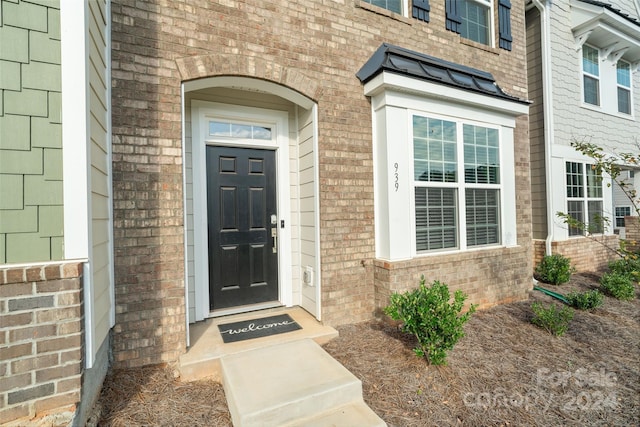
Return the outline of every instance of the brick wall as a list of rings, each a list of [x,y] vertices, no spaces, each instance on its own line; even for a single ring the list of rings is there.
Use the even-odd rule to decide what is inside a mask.
[[[559,254],[563,255],[571,260],[571,265],[575,267],[579,272],[593,272],[602,270],[606,268],[609,262],[618,258],[615,249],[618,248],[618,235],[610,235],[608,236],[597,236],[593,239],[587,238],[575,238],[564,241],[553,241],[551,245],[553,254]],[[545,254],[545,240],[534,240],[534,267],[540,262]]]
[[[0,378],[0,424],[24,417],[29,418],[55,412],[68,410],[73,412],[80,399],[80,391],[83,361],[82,352],[82,263],[73,262],[20,267],[0,266]]]
[[[640,217],[636,216],[625,216],[625,238],[627,246],[627,249],[636,252],[640,251]]]
[[[185,80],[216,75],[252,76],[280,83],[306,94],[318,104],[320,230],[322,270],[322,318],[333,325],[369,319],[375,311],[372,128],[371,107],[355,74],[383,41],[493,73],[499,85],[511,95],[526,98],[524,7],[522,0],[512,3],[513,52],[489,47],[465,40],[445,29],[444,2],[431,2],[431,23],[398,16],[357,0],[337,1],[243,0],[224,2],[158,2],[116,0],[112,1],[112,40],[113,150],[117,320],[114,339],[117,364],[134,365],[175,358],[184,345],[183,230],[180,83]],[[528,126],[526,118],[520,118],[515,131],[518,233],[518,265],[524,266],[516,282],[524,287],[531,276]],[[495,267],[493,274],[500,277],[503,269]]]
[[[516,247],[474,252],[461,253],[454,255],[439,255],[426,257],[414,260],[397,262],[375,261],[376,309],[380,309],[388,305],[391,293],[397,292],[401,293],[417,287],[422,274],[428,283],[438,280],[448,285],[451,293],[460,289],[468,295],[467,304],[478,304],[480,309],[489,307],[493,305],[527,299],[528,291],[534,286],[527,269],[531,266],[525,259],[529,251],[523,247]]]

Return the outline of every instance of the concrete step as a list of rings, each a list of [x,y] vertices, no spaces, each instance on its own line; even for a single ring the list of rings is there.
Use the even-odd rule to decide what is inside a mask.
[[[235,427],[268,426],[303,425],[294,423],[301,420],[319,423],[310,425],[325,426],[334,424],[322,424],[322,416],[331,423],[340,418],[340,407],[349,413],[364,415],[364,411],[359,404],[363,403],[361,382],[310,338],[224,356],[220,359],[224,388],[232,418]],[[357,426],[380,425],[385,424],[361,424]]]
[[[386,427],[386,423],[362,401],[361,401],[335,408],[313,417],[294,421],[282,427],[358,427],[362,426],[371,427]]]
[[[180,356],[179,367],[182,381],[192,381],[208,377],[222,382],[220,370],[220,360],[223,356],[287,342],[310,338],[318,343],[323,344],[338,336],[338,332],[333,328],[323,325],[307,312],[299,307],[278,308],[210,319],[189,325],[191,345],[186,354]],[[265,337],[230,343],[224,343],[217,326],[223,324],[275,315],[287,313],[303,328],[296,331]]]

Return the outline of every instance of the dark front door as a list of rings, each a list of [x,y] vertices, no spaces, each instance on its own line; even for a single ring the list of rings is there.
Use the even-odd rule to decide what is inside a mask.
[[[274,236],[277,230],[276,215],[276,185],[275,152],[267,150],[208,146],[206,150],[207,174],[207,192],[210,308],[215,310],[244,305],[278,300],[277,248]]]

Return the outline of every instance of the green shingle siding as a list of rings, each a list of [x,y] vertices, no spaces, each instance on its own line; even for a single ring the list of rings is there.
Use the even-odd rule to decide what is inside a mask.
[[[48,20],[47,7],[29,3],[21,2],[16,4],[4,2],[3,5],[3,25],[23,28],[29,30],[47,32]]]
[[[51,123],[51,117],[43,118],[32,117],[31,120],[31,147],[56,148],[62,148],[62,128],[61,124]]]
[[[41,33],[33,31],[29,35],[29,39],[30,53],[29,51],[30,60],[56,64],[60,64],[61,60],[60,56],[61,52],[60,45],[60,41],[52,38],[50,34]]]
[[[12,90],[16,91],[21,89],[20,77],[20,63],[11,61],[0,60],[0,69],[2,69],[2,73],[0,73],[0,89],[5,89]]]
[[[11,27],[4,25],[0,29],[0,59],[5,60],[27,63],[29,58],[28,43],[28,30],[20,28]]]
[[[24,205],[23,200],[23,175],[16,175],[0,174],[0,194],[3,194],[0,198],[0,209],[23,209]]]
[[[29,118],[28,116],[7,115],[0,117],[0,150],[30,150],[30,141]]]
[[[13,174],[17,175],[22,174],[43,174],[43,149],[33,149],[28,151],[6,150],[2,150],[2,153],[0,157],[0,170],[4,174]]]
[[[49,181],[40,175],[24,175],[24,201],[25,205],[60,205],[63,198],[63,191],[62,181]]]
[[[4,90],[5,114],[12,114],[32,116],[47,117],[48,113],[48,101],[47,92],[40,90],[23,89],[20,91],[14,91]]]
[[[59,2],[54,0],[31,0],[27,1],[1,2],[0,20],[0,195],[0,263],[30,262],[63,259],[63,214],[61,96],[61,55]]]
[[[21,233],[28,232],[38,232],[38,207],[34,206],[28,206],[20,210],[8,210],[0,209],[0,233],[15,232]]]
[[[62,206],[39,206],[38,225],[39,232],[41,236],[56,237],[61,237],[63,234],[63,210]]]
[[[62,105],[61,101],[62,97],[60,92],[49,92],[49,96],[48,105],[49,115],[48,117],[51,123],[55,123],[62,124],[62,115],[61,111]]]
[[[10,233],[6,235],[6,263],[16,263],[29,262],[35,260],[44,260],[51,259],[51,238],[43,237],[36,233]]]
[[[60,92],[61,90],[61,78],[60,65],[41,62],[30,62],[32,63],[22,65],[22,88],[37,89]]]

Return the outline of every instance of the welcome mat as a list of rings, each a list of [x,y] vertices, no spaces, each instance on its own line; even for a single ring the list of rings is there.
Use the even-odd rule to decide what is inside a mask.
[[[287,314],[272,316],[258,319],[254,319],[226,324],[218,325],[219,330],[222,336],[224,343],[234,342],[284,333],[302,329],[300,325],[296,322]]]

